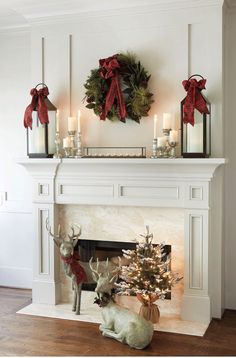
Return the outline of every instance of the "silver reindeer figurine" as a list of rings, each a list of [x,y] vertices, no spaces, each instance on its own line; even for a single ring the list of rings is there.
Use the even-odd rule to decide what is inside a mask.
[[[131,347],[137,349],[142,349],[149,345],[153,336],[153,324],[140,316],[138,314],[116,304],[112,298],[112,289],[117,279],[121,264],[121,261],[119,257],[119,267],[109,272],[108,263],[106,267],[108,271],[100,273],[99,270],[99,262],[97,259],[97,265],[96,270],[92,265],[92,257],[89,262],[93,277],[97,284],[95,291],[97,292],[98,298],[96,301],[102,309],[102,315],[104,323],[99,326],[99,328],[103,336],[113,338],[122,343],[128,344]]]
[[[81,296],[82,283],[87,280],[87,276],[84,269],[79,262],[79,258],[78,254],[74,250],[75,247],[81,234],[81,227],[76,225],[78,229],[78,233],[75,233],[75,229],[72,225],[71,228],[72,234],[67,236],[69,240],[65,240],[66,236],[64,232],[63,234],[61,231],[60,225],[58,225],[58,234],[56,235],[51,232],[51,228],[49,226],[49,222],[47,219],[46,223],[46,227],[49,233],[53,238],[55,244],[59,247],[61,260],[63,261],[63,265],[66,275],[72,279],[72,287],[74,291],[74,297],[72,309],[76,314],[80,314]]]

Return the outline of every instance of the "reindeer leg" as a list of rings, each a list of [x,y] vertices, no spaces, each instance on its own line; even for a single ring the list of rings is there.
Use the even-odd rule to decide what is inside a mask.
[[[80,314],[81,304],[81,298],[82,288],[82,284],[81,282],[78,286],[77,299],[77,307],[78,307],[76,311],[76,315],[77,314]],[[77,312],[78,309],[78,313]]]
[[[104,329],[102,333],[103,336],[106,337],[115,339],[120,342],[123,343],[125,342],[125,338],[123,333],[122,331],[119,333],[118,334],[113,331],[112,331],[108,329]]]
[[[77,298],[76,303],[76,314],[79,315],[80,313],[80,306],[81,290],[81,284],[78,285],[76,282],[75,289]]]
[[[76,310],[77,296],[76,290],[75,287],[74,281],[72,278],[72,288],[74,292],[73,296],[73,300],[72,311],[75,312]]]

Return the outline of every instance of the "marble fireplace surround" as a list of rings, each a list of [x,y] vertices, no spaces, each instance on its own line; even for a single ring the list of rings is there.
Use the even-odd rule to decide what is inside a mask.
[[[21,158],[16,161],[25,167],[33,179],[33,196],[35,237],[34,248],[33,304],[55,305],[60,302],[60,266],[58,252],[48,234],[45,228],[45,221],[48,216],[53,229],[57,230],[59,204],[94,205],[127,206],[183,209],[184,213],[184,290],[181,307],[181,319],[208,324],[212,317],[220,318],[222,313],[222,290],[221,265],[221,234],[217,230],[217,223],[220,219],[222,208],[217,201],[218,194],[221,189],[221,174],[218,167],[225,163],[224,158],[194,159],[94,159],[35,159]]]

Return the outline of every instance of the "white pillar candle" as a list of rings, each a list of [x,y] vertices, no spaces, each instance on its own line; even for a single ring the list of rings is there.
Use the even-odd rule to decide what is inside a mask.
[[[45,153],[45,130],[43,126],[41,125],[39,125],[39,126],[35,128],[35,135],[34,139],[35,141],[35,148],[36,153]]]
[[[163,129],[170,129],[171,127],[171,114],[169,113],[163,113]]]
[[[57,110],[56,115],[56,132],[59,132],[59,110]]]
[[[77,130],[80,134],[81,130],[81,112],[82,111],[78,110],[77,123]]]
[[[166,136],[162,136],[164,137],[158,137],[157,140],[157,145],[158,147],[162,147],[166,146]]]
[[[69,133],[71,131],[76,131],[76,117],[68,117],[68,129]]]
[[[176,130],[171,130],[169,136],[169,141],[172,142],[178,142],[178,131]]]
[[[158,138],[157,137],[157,114],[155,114],[154,117],[154,139]]]
[[[70,148],[72,146],[70,137],[65,137],[67,138],[63,138],[63,148]]]

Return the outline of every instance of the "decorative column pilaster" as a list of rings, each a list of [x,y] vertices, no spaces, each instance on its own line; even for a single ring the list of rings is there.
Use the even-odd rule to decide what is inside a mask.
[[[209,323],[211,319],[211,312],[208,282],[209,270],[208,254],[209,244],[209,210],[203,210],[185,209],[185,232],[184,255],[184,261],[185,265],[184,274],[184,293],[182,301],[181,315],[182,319]]]
[[[55,187],[54,183],[58,165],[60,164],[61,159],[30,159],[20,163],[29,171],[33,178],[33,211],[34,224],[33,275],[33,288],[32,293],[33,303],[55,304],[60,301],[59,258],[57,246],[56,248],[53,241],[46,229],[46,219],[49,218],[49,222],[53,232],[57,231],[57,207],[55,201]]]

